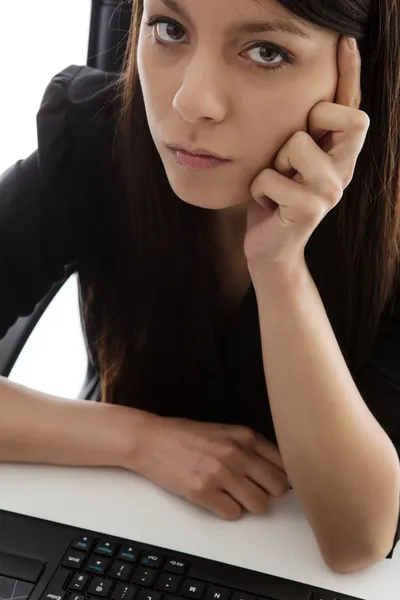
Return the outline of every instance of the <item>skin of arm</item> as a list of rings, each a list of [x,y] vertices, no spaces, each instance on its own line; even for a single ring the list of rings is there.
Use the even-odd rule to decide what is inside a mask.
[[[363,569],[385,558],[392,548],[399,512],[400,480],[399,459],[395,448],[388,436],[369,410],[359,392],[349,371],[329,321],[320,296],[307,266],[292,271],[274,270],[259,263],[250,268],[258,302],[264,368],[273,419],[279,446],[288,477],[301,503],[315,534],[326,564],[336,572],[351,572]]]

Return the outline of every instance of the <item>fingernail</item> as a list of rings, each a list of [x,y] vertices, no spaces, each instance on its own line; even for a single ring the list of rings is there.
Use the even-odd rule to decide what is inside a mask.
[[[355,38],[349,37],[347,37],[347,43],[348,47],[352,53],[356,53],[358,50],[357,42],[356,42]]]

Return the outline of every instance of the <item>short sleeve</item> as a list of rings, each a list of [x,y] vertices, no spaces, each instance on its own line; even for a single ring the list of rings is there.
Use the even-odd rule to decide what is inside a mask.
[[[90,195],[89,169],[85,165],[95,164],[97,174],[102,172],[99,156],[85,158],[92,153],[96,153],[104,141],[103,130],[95,119],[115,78],[110,74],[85,66],[71,65],[53,77],[46,88],[37,115],[37,150],[28,157],[9,167],[0,177],[0,270],[1,284],[0,305],[0,340],[19,317],[30,315],[36,305],[46,294],[54,283],[63,280],[76,269],[79,259],[79,239],[84,235],[82,215],[89,211]],[[91,224],[95,227],[96,214],[90,214]]]
[[[374,416],[389,436],[400,458],[400,294],[394,301],[391,306],[390,314],[383,318],[378,332],[372,352],[370,357],[354,379],[361,395]],[[392,558],[393,551],[400,538],[400,514],[392,549],[387,558]]]

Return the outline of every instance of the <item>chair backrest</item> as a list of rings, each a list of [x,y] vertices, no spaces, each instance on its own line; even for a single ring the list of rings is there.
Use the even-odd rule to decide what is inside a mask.
[[[88,48],[87,64],[92,67],[107,71],[119,72],[122,68],[122,62],[126,47],[132,11],[132,2],[123,0],[92,0]],[[20,317],[10,329],[4,338],[0,340],[0,375],[7,377],[32,331],[46,309],[71,273],[69,273],[64,280],[53,285],[51,289],[37,305],[31,315]],[[85,385],[85,392],[83,397],[93,398],[94,378],[94,371],[90,363]]]
[[[92,67],[106,71],[117,72],[121,72],[123,57],[125,52],[130,24],[132,11],[132,1],[110,0],[92,0],[91,18],[87,64]]]

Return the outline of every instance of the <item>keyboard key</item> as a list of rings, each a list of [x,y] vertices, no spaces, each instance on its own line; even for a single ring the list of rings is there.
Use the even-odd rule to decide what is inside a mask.
[[[156,578],[158,574],[156,570],[151,569],[147,567],[139,566],[132,580],[132,583],[136,583],[145,587],[152,587]]]
[[[256,597],[253,595],[248,594],[240,592],[234,592],[233,597],[232,595],[232,600],[256,600]]]
[[[69,550],[61,563],[61,565],[69,568],[78,570],[81,569],[86,558],[86,555],[81,552],[74,550]]]
[[[112,600],[133,600],[137,592],[137,587],[134,585],[126,585],[122,583],[118,583],[116,586],[112,595]]]
[[[139,552],[137,548],[128,544],[127,544],[122,547],[117,557],[117,559],[132,563],[136,561]]]
[[[163,570],[174,573],[183,575],[188,567],[188,563],[184,561],[182,561],[175,559],[168,559]]]
[[[86,587],[89,581],[89,575],[84,575],[79,573],[75,573],[70,582],[68,586],[68,590],[83,592]]]
[[[149,590],[142,589],[140,593],[139,592],[138,600],[160,600],[161,594],[160,592]]]
[[[49,586],[49,587],[45,593],[41,598],[41,600],[65,600],[67,596],[67,592],[64,591],[60,588]]]
[[[104,575],[105,572],[110,562],[108,559],[102,558],[96,556],[92,556],[89,560],[85,568],[85,572],[92,573],[99,575]]]
[[[206,593],[205,600],[228,600],[231,596],[231,591],[226,589],[226,588],[211,586],[212,587],[209,587]]]
[[[100,541],[97,545],[94,550],[94,553],[97,554],[104,556],[112,557],[114,554],[116,550],[117,546],[116,544],[108,541]]]
[[[84,552],[90,552],[90,550],[94,542],[94,538],[87,536],[83,536],[83,537],[73,540],[71,544],[71,548],[74,549],[80,550]]]
[[[231,591],[225,588],[213,586],[210,586],[207,590],[205,597],[205,600],[229,600],[229,599],[231,595]]]
[[[160,577],[157,583],[156,588],[158,590],[165,592],[173,593],[177,593],[183,579],[181,576],[175,574],[163,573]]]
[[[127,581],[131,578],[133,571],[133,567],[128,564],[120,562],[115,562],[112,567],[108,575],[110,578],[114,578],[123,581]]]
[[[70,594],[68,600],[85,600],[85,596],[84,596],[80,594]]]
[[[91,582],[86,593],[85,594],[98,596],[102,598],[105,598],[109,596],[113,583],[112,581],[105,580],[99,577],[95,577]]]
[[[160,568],[163,557],[161,557],[152,553],[148,553],[143,556],[141,560],[141,564],[145,566],[148,566],[154,568]]]
[[[192,598],[196,600],[200,600],[203,596],[205,591],[205,584],[201,582],[195,580],[187,579],[183,584],[182,588],[179,594],[187,598]]]

